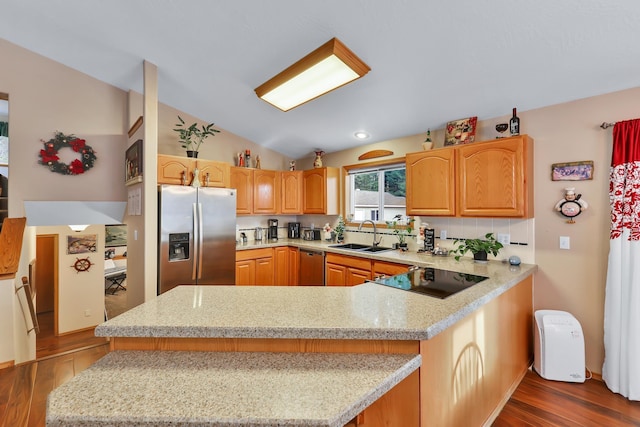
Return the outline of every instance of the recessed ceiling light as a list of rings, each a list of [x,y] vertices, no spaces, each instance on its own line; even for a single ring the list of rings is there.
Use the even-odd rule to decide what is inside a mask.
[[[366,132],[363,131],[359,131],[355,133],[354,136],[359,139],[367,139],[370,135]]]

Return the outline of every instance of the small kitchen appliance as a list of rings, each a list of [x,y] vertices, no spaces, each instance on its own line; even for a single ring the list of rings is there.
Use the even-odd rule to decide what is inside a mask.
[[[293,239],[299,239],[300,237],[300,223],[298,222],[289,222],[288,225],[288,235],[287,233],[288,238]]]
[[[555,310],[539,310],[535,312],[534,369],[544,379],[569,382],[585,382],[585,355],[584,338],[581,326],[575,317],[567,312]]]
[[[268,234],[267,238],[271,240],[277,240],[278,238],[278,219],[268,219]]]
[[[308,228],[310,229],[303,229],[303,233],[302,236],[303,240],[309,240],[307,241],[316,240],[321,240],[321,236],[320,229],[312,229]]]
[[[258,242],[258,241],[262,241],[263,237],[263,229],[260,227],[256,227],[254,231],[254,240]]]

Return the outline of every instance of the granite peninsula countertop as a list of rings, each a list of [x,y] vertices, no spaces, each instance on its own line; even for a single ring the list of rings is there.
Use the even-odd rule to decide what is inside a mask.
[[[373,259],[432,267],[463,273],[489,276],[486,280],[444,300],[391,288],[373,282],[351,287],[279,286],[179,286],[96,327],[95,336],[111,337],[216,338],[274,338],[305,339],[428,340],[537,271],[537,265],[524,264],[514,268],[505,262],[490,261],[486,264],[476,264],[470,259],[455,261],[453,257],[437,257],[407,252],[391,251],[365,256]],[[306,242],[299,247],[320,247],[327,244]],[[277,246],[290,244],[279,240]],[[341,253],[354,253],[351,251],[337,250]]]
[[[338,427],[343,425],[420,367],[420,355],[291,353],[223,353],[187,352],[117,351],[108,354],[93,365],[50,393],[47,403],[47,427],[81,426],[172,426],[176,425],[255,426],[315,426]]]

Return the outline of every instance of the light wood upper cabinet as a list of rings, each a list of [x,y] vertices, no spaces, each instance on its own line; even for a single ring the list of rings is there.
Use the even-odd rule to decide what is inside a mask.
[[[197,160],[197,167],[199,171],[200,182],[203,187],[215,187],[230,188],[230,164],[223,162],[208,160]]]
[[[272,170],[265,170],[257,169],[253,171],[253,214],[274,214],[278,212],[279,193],[280,185],[280,172]]]
[[[505,138],[479,144],[468,144],[457,147],[458,214],[461,216],[486,217],[533,217],[533,181],[532,177],[533,147],[532,140],[525,135],[515,137]]]
[[[235,188],[237,193],[236,198],[236,214],[253,214],[253,174],[251,169],[239,167],[230,167],[230,188]]]
[[[407,195],[406,202],[408,215],[451,216],[455,215],[455,150],[448,148],[407,154],[406,159],[406,181]]]
[[[303,171],[283,171],[281,174],[281,187],[280,212],[284,214],[302,214],[303,212],[302,204],[303,188]]]
[[[158,184],[189,185],[191,184],[194,170],[196,165],[195,160],[196,159],[183,157],[166,155],[162,155],[158,154],[157,178]]]
[[[230,178],[230,187],[237,189],[236,213],[245,215],[256,214],[275,214],[279,212],[280,190],[280,171],[245,168],[241,167],[231,167]]]
[[[195,169],[198,168],[201,186],[218,187],[228,188],[230,184],[230,165],[224,162],[168,155],[159,154],[158,159],[157,178],[158,184],[189,185],[193,182]]]
[[[325,167],[303,171],[303,214],[316,214],[335,215],[339,214],[339,168]]]
[[[526,135],[467,144],[427,151],[407,154],[406,158],[407,174],[407,214],[412,215],[533,218],[533,140]]]

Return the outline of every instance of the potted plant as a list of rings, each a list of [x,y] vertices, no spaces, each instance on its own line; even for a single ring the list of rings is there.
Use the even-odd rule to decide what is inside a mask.
[[[334,230],[337,236],[337,242],[340,243],[344,241],[345,222],[342,216],[343,215],[339,215],[337,219],[337,223],[335,227],[334,226]]]
[[[184,120],[178,115],[179,122],[173,130],[179,133],[179,142],[182,148],[187,149],[187,156],[197,158],[198,151],[201,145],[208,136],[215,136],[215,133],[219,133],[220,131],[213,128],[214,123],[212,123],[198,127],[197,123],[187,126]]]
[[[390,221],[385,221],[388,228],[392,229],[398,240],[396,247],[406,251],[408,245],[405,239],[409,236],[413,237],[411,234],[413,230],[412,224],[416,219],[407,217],[407,221],[402,221],[402,215],[398,214]]]
[[[499,252],[503,247],[502,243],[498,242],[493,233],[487,233],[484,238],[462,239],[456,239],[453,244],[460,244],[454,249],[455,257],[457,261],[468,251],[472,253],[476,262],[486,262],[488,253],[490,253],[496,257]]]

